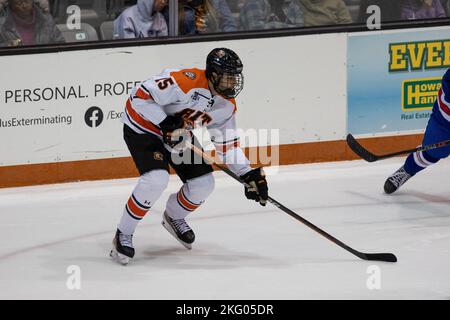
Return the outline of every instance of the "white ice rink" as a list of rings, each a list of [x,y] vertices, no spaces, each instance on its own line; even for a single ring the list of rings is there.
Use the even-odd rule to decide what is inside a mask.
[[[216,190],[203,206],[188,219],[197,236],[192,252],[185,249],[159,224],[168,195],[179,188],[181,182],[174,176],[162,197],[138,227],[134,241],[137,252],[134,261],[127,266],[118,265],[108,258],[112,238],[123,208],[137,179],[88,182],[6,189],[0,189],[0,299],[280,299],[450,299],[450,161],[444,160],[413,178],[395,195],[387,196],[381,191],[385,178],[402,164],[403,157],[370,164],[358,161],[280,167],[279,173],[267,176],[271,196],[355,249],[366,252],[394,252],[399,260],[396,264],[362,261],[271,205],[264,208],[245,199],[242,187],[224,173],[216,173]],[[81,273],[81,289],[69,290],[67,268],[72,265],[79,266]],[[367,284],[373,265],[378,266],[381,288],[369,290]]]

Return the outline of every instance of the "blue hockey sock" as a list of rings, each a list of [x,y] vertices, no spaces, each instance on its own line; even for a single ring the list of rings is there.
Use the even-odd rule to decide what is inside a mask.
[[[409,155],[406,160],[405,163],[404,167],[406,172],[412,176],[426,168],[431,165],[439,161],[439,159],[437,158],[432,157],[427,151],[422,151],[424,152],[416,152]]]

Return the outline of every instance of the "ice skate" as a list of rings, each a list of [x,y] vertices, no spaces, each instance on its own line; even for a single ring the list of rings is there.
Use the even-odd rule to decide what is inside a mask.
[[[411,178],[411,174],[410,176],[405,170],[403,165],[402,167],[392,174],[386,181],[384,185],[384,189],[385,193],[390,194],[394,192],[407,181]]]
[[[173,219],[168,216],[166,212],[164,212],[162,224],[168,232],[172,235],[185,247],[190,250],[195,239],[195,234],[186,222],[185,219]]]
[[[110,253],[110,257],[116,261],[123,265],[127,265],[132,258],[134,257],[135,251],[132,243],[132,239],[133,235],[126,235],[121,233],[119,229],[117,229],[115,236],[113,240],[113,248]]]

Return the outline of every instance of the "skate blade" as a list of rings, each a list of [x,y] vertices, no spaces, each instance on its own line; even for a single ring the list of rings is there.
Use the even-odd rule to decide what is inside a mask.
[[[170,226],[168,223],[163,220],[161,223],[166,230],[180,243],[186,248],[189,250],[193,249],[192,248],[192,244],[189,244],[183,241],[178,238],[175,232]]]
[[[131,260],[132,259],[118,252],[117,251],[116,249],[112,249],[110,253],[110,257],[115,261],[123,265],[127,265]]]

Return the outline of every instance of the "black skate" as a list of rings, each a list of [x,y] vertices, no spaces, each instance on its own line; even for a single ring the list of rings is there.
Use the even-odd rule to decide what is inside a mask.
[[[132,258],[133,258],[135,254],[135,250],[132,243],[132,239],[133,235],[126,235],[121,233],[119,229],[117,229],[115,236],[113,240],[113,248],[110,253],[110,257],[111,257],[115,260],[123,265],[127,265]]]
[[[192,249],[192,244],[195,239],[195,234],[186,222],[185,219],[179,219],[175,220],[168,216],[166,212],[164,212],[162,224],[168,232],[176,238],[182,245],[188,249]]]
[[[386,181],[384,185],[384,189],[385,193],[390,194],[394,192],[407,181],[411,178],[411,174],[410,176],[405,170],[403,165],[402,167],[392,174]]]

